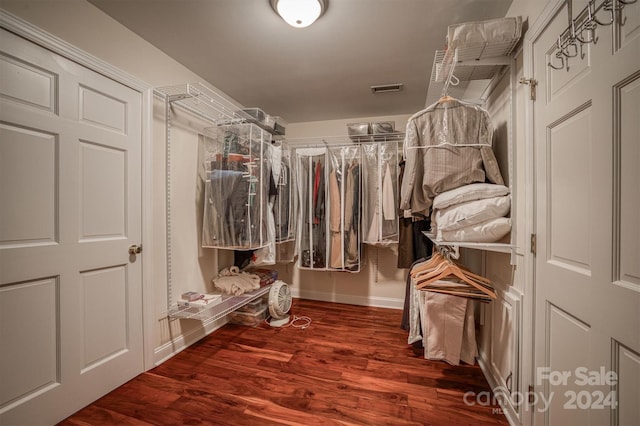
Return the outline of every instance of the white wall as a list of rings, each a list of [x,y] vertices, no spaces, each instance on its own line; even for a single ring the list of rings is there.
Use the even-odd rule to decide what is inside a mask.
[[[397,308],[401,309],[404,301],[406,270],[397,268],[397,256],[391,248],[377,248],[363,244],[363,250],[361,271],[357,273],[300,270],[292,264],[278,265],[273,269],[279,270],[279,277],[290,284],[294,296],[310,299],[364,305]],[[396,115],[398,116],[352,118],[339,120],[321,121],[290,124],[287,128],[287,137],[292,147],[302,143],[298,139],[334,136],[347,137],[347,123],[390,121],[394,121],[396,130],[404,133],[409,115]]]

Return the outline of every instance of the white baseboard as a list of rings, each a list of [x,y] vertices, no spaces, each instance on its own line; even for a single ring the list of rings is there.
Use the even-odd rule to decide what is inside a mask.
[[[215,321],[205,321],[200,329],[198,328],[188,333],[180,335],[172,339],[168,342],[154,349],[154,362],[155,366],[159,365],[174,356],[194,343],[225,325],[229,321],[224,317]],[[196,321],[194,320],[181,320],[184,321]]]
[[[362,306],[379,307],[395,309],[403,309],[404,303],[404,299],[377,297],[363,296],[312,291],[296,288],[291,288],[292,297],[296,298],[339,303],[358,305]]]
[[[350,304],[363,306],[380,307],[394,309],[403,309],[404,303],[404,299],[350,295],[311,291],[301,291],[294,287],[291,291],[294,298],[298,298],[330,302]],[[185,334],[180,335],[172,339],[168,342],[154,349],[154,365],[159,365],[174,356],[194,343],[225,325],[227,322],[226,317],[217,321],[205,322],[202,327]]]

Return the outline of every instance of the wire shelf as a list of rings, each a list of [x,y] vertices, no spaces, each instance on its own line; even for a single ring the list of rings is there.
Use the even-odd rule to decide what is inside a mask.
[[[283,134],[275,128],[255,119],[253,116],[243,110],[243,106],[217,92],[212,90],[200,83],[186,83],[178,85],[161,87],[156,89],[158,93],[164,96],[166,101],[170,103],[175,104],[200,117],[214,124],[227,124],[235,122],[249,122],[257,125],[272,134],[278,136]],[[286,124],[279,116],[277,122],[283,130]]]
[[[396,133],[378,134],[373,134],[354,136],[326,136],[314,137],[292,138],[287,138],[286,141],[292,148],[309,147],[323,147],[335,145],[354,145],[362,143],[379,142],[404,142],[405,132],[394,132]]]
[[[215,304],[210,307],[198,307],[173,305],[166,315],[173,319],[189,319],[203,321],[214,321],[222,318],[232,312],[238,309],[252,301],[266,294],[270,291],[271,283],[254,291],[237,296],[229,295],[222,295],[222,299],[220,303]]]
[[[480,43],[454,49],[440,50],[435,53],[425,105],[428,106],[436,102],[442,96],[446,94],[455,98],[462,99],[471,81],[491,80],[503,70],[504,66],[508,64],[510,60],[509,56],[520,39],[515,39],[507,42],[493,43]],[[457,85],[451,84],[452,80],[460,81]]]
[[[468,242],[450,242],[438,240],[435,238],[434,234],[424,231],[423,230],[423,234],[429,238],[433,243],[434,245],[441,246],[445,246],[467,248],[490,251],[506,253],[511,253],[515,250],[515,246],[511,244],[505,243],[490,243]]]

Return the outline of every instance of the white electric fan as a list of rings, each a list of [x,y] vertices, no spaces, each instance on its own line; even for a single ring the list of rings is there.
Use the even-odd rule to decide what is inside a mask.
[[[288,285],[281,280],[277,280],[271,286],[269,294],[268,306],[271,319],[269,323],[272,327],[281,327],[289,323],[290,317],[288,313],[291,307],[292,301],[291,293]]]

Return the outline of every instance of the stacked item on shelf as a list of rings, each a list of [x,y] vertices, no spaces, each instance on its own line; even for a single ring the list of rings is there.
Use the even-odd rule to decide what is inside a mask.
[[[368,143],[360,145],[362,152],[362,210],[363,242],[372,245],[384,246],[398,242],[398,228],[399,216],[397,211],[398,201],[398,189],[399,165],[401,156],[397,141],[384,141],[380,142]]]
[[[520,39],[522,30],[522,20],[520,16],[515,17],[507,17],[484,21],[467,22],[448,26],[447,41],[447,48],[451,50],[459,48],[467,48],[475,46],[479,46],[512,44],[516,42]]]
[[[354,142],[369,142],[377,140],[384,140],[391,135],[396,133],[394,121],[385,121],[381,122],[375,122],[347,123],[347,132],[350,139]]]
[[[246,108],[241,111],[247,116],[249,121],[260,126],[269,132],[276,135],[285,135],[285,125],[283,120],[279,117],[270,115],[265,113],[262,109],[258,108]]]
[[[271,135],[256,125],[249,123],[223,125],[208,129],[205,139],[205,167],[206,171],[202,247],[243,250],[250,250],[266,246],[269,242],[268,215],[267,203],[269,194],[271,167]]]
[[[190,291],[182,294],[181,299],[177,303],[178,308],[194,308],[195,312],[199,310],[206,309],[210,308],[218,304],[223,300],[221,294],[202,294],[194,291]]]
[[[431,224],[431,230],[437,241],[458,242],[496,242],[509,233],[511,229],[511,220],[507,217],[510,212],[511,203],[508,186],[485,183],[474,183],[441,193],[434,198],[432,207]]]
[[[247,273],[257,275],[259,278],[259,286],[262,287],[269,285],[276,281],[278,278],[278,271],[274,270],[267,269],[261,268],[250,268],[244,271]]]
[[[266,319],[267,313],[267,305],[265,297],[259,297],[230,313],[228,317],[230,323],[235,324],[254,327],[258,326]]]
[[[469,22],[452,25],[448,27],[447,41],[447,50],[439,50],[435,52],[434,60],[429,85],[426,104],[431,104],[444,94],[467,99],[476,99],[481,103],[488,94],[487,90],[495,81],[494,77],[498,76],[511,61],[509,56],[520,39],[522,30],[522,19],[518,16],[478,22]],[[485,90],[478,91],[481,85]],[[472,80],[477,83],[471,85]]]
[[[220,271],[217,277],[212,280],[214,287],[223,293],[238,296],[260,288],[261,277],[254,273],[242,271],[236,266],[231,266]]]

